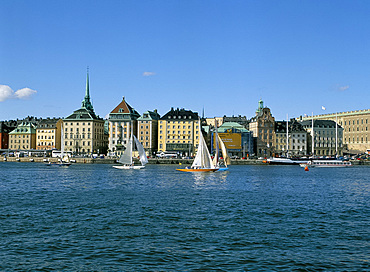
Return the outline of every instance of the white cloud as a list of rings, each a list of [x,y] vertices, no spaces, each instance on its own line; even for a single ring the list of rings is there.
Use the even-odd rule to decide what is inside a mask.
[[[2,102],[13,97],[13,93],[14,93],[12,89],[9,86],[5,85],[0,85],[0,102]]]
[[[157,74],[154,72],[145,72],[141,75],[146,76],[153,76]]]
[[[23,88],[18,90],[14,94],[16,98],[23,99],[27,99],[34,94],[35,94],[38,92],[29,88]]]
[[[349,89],[349,85],[345,85],[347,86],[341,86],[337,89],[340,91],[344,91],[348,89]]]
[[[24,88],[20,89],[15,92],[8,86],[6,85],[0,85],[0,102],[2,102],[9,99],[27,99],[34,94],[38,93],[37,92],[36,90],[33,90],[29,88]]]

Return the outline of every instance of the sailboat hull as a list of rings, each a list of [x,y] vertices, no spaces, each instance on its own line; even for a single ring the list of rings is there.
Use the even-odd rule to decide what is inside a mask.
[[[218,170],[217,168],[208,168],[194,169],[190,169],[192,168],[186,169],[187,168],[183,169],[176,169],[177,171],[188,172],[214,172]]]
[[[121,165],[114,165],[113,167],[117,169],[122,169],[126,170],[135,169],[133,170],[142,169],[146,167],[144,166],[137,166]]]

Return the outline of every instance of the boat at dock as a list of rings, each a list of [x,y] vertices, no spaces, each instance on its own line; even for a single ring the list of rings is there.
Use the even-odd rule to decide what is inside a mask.
[[[330,167],[348,167],[352,166],[352,163],[348,161],[336,160],[311,160],[313,161],[309,161],[306,163],[301,163],[300,166],[306,168],[306,167],[310,168],[315,167],[323,167],[321,168]]]

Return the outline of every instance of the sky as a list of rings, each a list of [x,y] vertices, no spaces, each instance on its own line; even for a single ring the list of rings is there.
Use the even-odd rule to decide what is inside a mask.
[[[84,1],[0,0],[1,21],[0,26],[0,120],[22,119],[28,116],[45,117],[66,117],[79,108],[85,95],[87,68],[89,66],[90,94],[96,114],[104,118],[122,101],[122,97],[141,114],[146,111],[157,109],[161,117],[173,107],[195,111],[206,117],[239,116],[253,117],[261,98],[277,120],[306,115],[369,109],[370,67],[370,1],[316,0],[156,0]]]

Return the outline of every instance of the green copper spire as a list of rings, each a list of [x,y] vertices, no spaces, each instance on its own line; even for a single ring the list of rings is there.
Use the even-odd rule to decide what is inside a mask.
[[[89,88],[89,68],[87,68],[87,74],[86,87],[86,91],[84,100],[82,102],[82,108],[86,108],[88,110],[92,112],[94,112],[93,107],[90,101]]]

